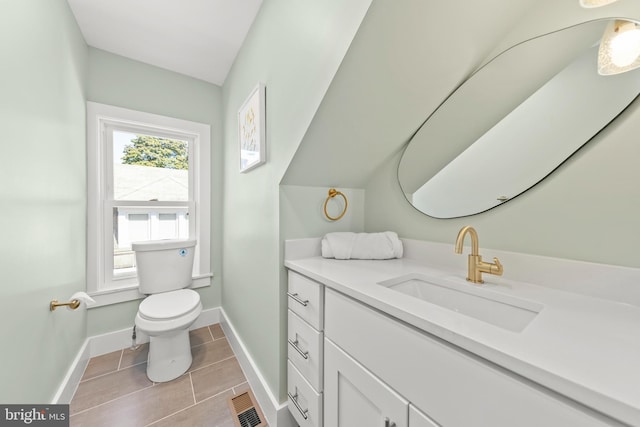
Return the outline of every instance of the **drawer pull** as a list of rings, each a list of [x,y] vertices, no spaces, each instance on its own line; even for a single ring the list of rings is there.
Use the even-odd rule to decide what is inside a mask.
[[[385,419],[385,427],[396,427],[396,423],[392,421],[387,417]]]
[[[308,305],[309,301],[310,300],[301,300],[303,299],[299,298],[298,293],[295,293],[293,294],[289,292],[287,292],[287,295],[294,300],[302,305],[306,307]]]
[[[308,357],[309,352],[307,350],[306,352],[302,351],[298,345],[299,344],[298,340],[294,341],[293,341],[290,339],[288,339],[288,343],[306,360]]]
[[[297,409],[301,414],[305,420],[308,419],[308,409],[302,409],[297,400],[298,398],[298,394],[292,395],[292,394],[288,392],[288,396],[291,400]]]

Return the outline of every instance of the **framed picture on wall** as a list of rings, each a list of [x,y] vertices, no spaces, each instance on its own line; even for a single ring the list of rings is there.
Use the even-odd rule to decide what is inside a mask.
[[[266,162],[265,147],[265,84],[259,83],[252,91],[238,112],[238,123],[240,158],[240,172],[244,173]]]

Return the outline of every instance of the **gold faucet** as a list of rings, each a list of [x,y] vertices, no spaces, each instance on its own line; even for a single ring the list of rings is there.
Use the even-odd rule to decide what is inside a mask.
[[[472,248],[471,253],[468,257],[468,275],[466,280],[475,283],[485,283],[482,279],[482,273],[485,273],[497,275],[502,275],[503,271],[503,267],[498,258],[494,257],[493,259],[494,263],[483,262],[481,255],[478,254],[478,249],[479,245],[477,232],[472,226],[465,226],[459,231],[456,241],[455,248],[455,252],[462,255],[464,239],[467,233],[471,236]]]

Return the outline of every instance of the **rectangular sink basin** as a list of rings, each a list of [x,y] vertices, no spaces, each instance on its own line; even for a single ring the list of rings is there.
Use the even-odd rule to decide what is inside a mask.
[[[378,284],[398,292],[425,301],[466,316],[515,332],[520,332],[535,318],[544,306],[538,303],[494,292],[475,285],[464,283],[457,283],[444,278],[431,277],[419,274],[412,274],[380,282]]]

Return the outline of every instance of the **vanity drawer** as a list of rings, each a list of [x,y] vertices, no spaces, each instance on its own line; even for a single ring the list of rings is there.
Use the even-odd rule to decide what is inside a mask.
[[[289,309],[288,314],[288,358],[296,367],[299,371],[317,391],[322,391],[323,341],[323,334],[313,328],[293,312]]]
[[[288,369],[288,406],[290,411],[298,423],[300,427],[318,427],[322,426],[322,394],[315,391],[290,361],[287,362]]]
[[[290,271],[288,277],[288,307],[308,323],[320,332],[323,328],[322,316],[323,310],[323,286],[297,273]]]

